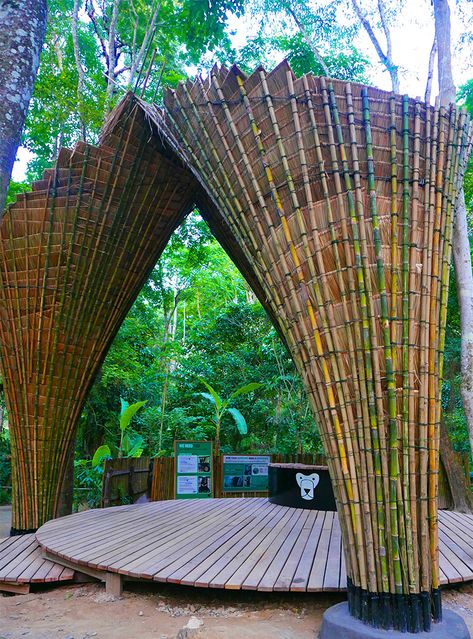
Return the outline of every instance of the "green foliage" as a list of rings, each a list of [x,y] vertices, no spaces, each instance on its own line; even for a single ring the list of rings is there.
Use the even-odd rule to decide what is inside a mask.
[[[11,455],[9,434],[8,429],[4,428],[3,424],[0,422],[0,505],[2,504],[9,503],[11,499],[11,492],[10,488],[11,484]]]
[[[236,418],[230,414],[224,417],[223,448],[230,452],[307,452],[320,450],[320,441],[299,377],[285,348],[280,341],[265,312],[239,273],[210,233],[207,226],[198,215],[192,214],[172,238],[168,246],[121,328],[96,380],[81,419],[78,441],[79,454],[83,457],[92,456],[97,447],[105,442],[115,451],[119,446],[119,435],[117,431],[115,397],[122,397],[128,401],[137,396],[149,401],[134,417],[134,430],[143,437],[143,454],[172,454],[174,439],[213,439],[216,424],[208,417],[211,393],[199,380],[218,380],[217,391],[229,389],[225,396],[228,400],[234,388],[231,406],[238,409],[250,426],[248,435],[240,435],[238,428],[230,425]],[[261,379],[265,384],[253,395],[256,386],[242,386],[241,379]]]
[[[6,205],[7,205],[15,201],[17,195],[26,192],[31,191],[31,187],[29,183],[25,182],[16,182],[12,179],[10,182],[6,200]]]
[[[220,434],[223,417],[227,412],[232,416],[234,420],[240,435],[245,435],[249,432],[246,420],[240,411],[233,407],[229,407],[232,400],[242,395],[249,394],[261,387],[264,384],[252,382],[244,385],[232,392],[226,400],[222,399],[211,385],[201,378],[200,381],[209,391],[209,393],[201,392],[199,394],[210,401],[214,405],[215,411],[214,419],[215,427],[215,447],[217,454],[220,449]]]
[[[255,20],[260,20],[261,26],[256,36],[251,37],[239,53],[239,59],[243,67],[250,72],[261,63],[270,68],[283,58],[287,58],[297,77],[310,72],[316,75],[324,75],[324,71],[314,52],[314,46],[323,59],[331,77],[361,82],[367,82],[366,72],[369,64],[368,59],[354,47],[353,40],[356,31],[355,27],[343,25],[339,17],[341,5],[340,0],[333,0],[320,6],[300,0],[255,0],[248,4],[248,11],[253,14]]]
[[[92,468],[96,468],[97,466],[101,465],[104,460],[111,458],[111,450],[109,446],[105,444],[106,445],[99,446],[95,452],[91,462]]]
[[[473,157],[470,157],[468,165],[465,173],[464,184],[465,202],[470,215],[470,217],[473,210]],[[460,104],[466,108],[471,117],[473,117],[473,78],[460,87],[457,98]]]
[[[90,460],[82,459],[74,460],[74,473],[75,481],[74,488],[73,509],[77,510],[84,507],[95,508],[100,507],[101,503],[103,471],[103,464],[98,464],[93,466]]]

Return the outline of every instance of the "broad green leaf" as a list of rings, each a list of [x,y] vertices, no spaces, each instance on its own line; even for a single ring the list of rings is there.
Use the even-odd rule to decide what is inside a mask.
[[[120,397],[121,407],[120,416],[123,415],[123,414],[127,408],[128,408],[129,404],[127,401]]]
[[[141,457],[143,450],[144,439],[141,435],[137,434],[128,439],[129,449],[127,453],[127,457],[131,457],[136,458]]]
[[[230,399],[236,398],[237,397],[243,394],[247,394],[263,386],[263,384],[261,383],[257,383],[253,382],[245,385],[241,387],[231,394]]]
[[[120,417],[120,428],[123,432],[129,425],[133,417],[141,407],[143,407],[147,402],[147,400],[141,401],[128,406],[125,410]]]
[[[211,394],[203,392],[199,392],[198,394],[209,400],[211,403],[215,405],[215,400],[213,396]]]
[[[92,461],[92,468],[98,466],[102,462],[104,458],[111,458],[111,451],[109,445],[103,445],[98,447],[94,454]]]
[[[201,383],[203,383],[209,391],[213,398],[214,402],[219,412],[222,407],[222,401],[218,394],[217,393],[206,381],[201,378],[200,379]]]
[[[247,422],[244,417],[238,409],[234,408],[229,408],[228,411],[233,417],[235,421],[238,430],[241,435],[247,434],[248,430]]]

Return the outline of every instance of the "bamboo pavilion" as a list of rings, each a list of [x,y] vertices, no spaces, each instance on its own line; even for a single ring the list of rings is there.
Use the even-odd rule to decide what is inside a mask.
[[[175,91],[167,91],[163,109],[129,94],[110,116],[97,147],[80,142],[72,151],[62,150],[55,166],[9,207],[0,229],[0,305],[1,369],[11,425],[13,469],[13,527],[19,532],[33,530],[56,515],[63,476],[86,396],[116,333],[173,231],[195,205],[256,293],[288,347],[304,383],[326,451],[342,528],[349,584],[350,614],[372,625],[419,632],[441,618],[438,552],[437,492],[442,373],[454,209],[472,140],[472,131],[465,113],[453,106],[447,109],[365,86],[306,75],[297,79],[285,61],[270,73],[259,67],[249,78],[238,68],[215,67],[208,76],[181,83]]]

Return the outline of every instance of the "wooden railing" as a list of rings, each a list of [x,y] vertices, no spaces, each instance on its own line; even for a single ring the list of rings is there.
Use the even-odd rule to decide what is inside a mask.
[[[174,480],[175,476],[174,457],[157,457],[153,459],[151,465],[149,458],[142,457],[138,459],[118,459],[106,461],[104,472],[102,506],[112,506],[128,501],[132,503],[141,495],[148,493],[150,501],[158,501],[174,499]],[[267,496],[267,492],[223,492],[223,455],[214,456],[214,477],[213,496],[230,498],[239,497],[256,497]],[[272,463],[298,463],[314,465],[326,465],[326,457],[321,454],[271,454]],[[452,508],[452,501],[448,482],[442,464],[440,464],[439,483],[439,507],[445,509]],[[469,471],[470,473],[468,454],[457,453],[458,459],[464,469],[469,482]],[[152,470],[150,476],[150,466]]]
[[[170,499],[174,499],[174,478],[175,474],[174,463],[174,457],[159,457],[153,459],[153,473],[151,483],[151,490],[150,497],[151,501],[157,501]],[[213,496],[231,498],[240,497],[256,497],[267,496],[267,491],[263,492],[227,492],[223,491],[223,453],[214,457]],[[325,465],[326,461],[324,454],[295,454],[291,455],[283,454],[279,454],[271,455],[272,462],[279,463],[298,463],[320,465]]]
[[[139,497],[148,493],[149,486],[150,464],[150,457],[141,457],[139,458],[126,458],[107,460],[105,463],[102,488],[102,507],[114,506],[126,503],[134,503]]]

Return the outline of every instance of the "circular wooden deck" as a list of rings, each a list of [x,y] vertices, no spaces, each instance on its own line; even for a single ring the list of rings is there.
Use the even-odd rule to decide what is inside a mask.
[[[305,591],[310,592],[345,590],[346,576],[337,513],[296,509],[270,504],[266,498],[251,499],[219,499],[168,501],[87,511],[49,522],[37,531],[37,539],[50,558],[56,559],[74,567],[121,574],[129,577],[204,587],[269,591]],[[473,516],[451,512],[440,511],[440,564],[443,584],[473,580]]]

